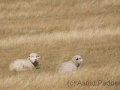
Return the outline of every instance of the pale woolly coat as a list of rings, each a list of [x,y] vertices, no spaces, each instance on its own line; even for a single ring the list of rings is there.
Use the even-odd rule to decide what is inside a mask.
[[[56,69],[57,72],[69,72],[77,70],[77,67],[71,62],[73,61],[67,61],[69,62],[65,62],[58,65]]]
[[[22,71],[32,69],[33,69],[35,66],[37,70],[39,68],[38,65],[39,67],[38,58],[40,58],[40,56],[39,55],[35,53],[31,53],[27,59],[18,59],[11,63],[9,67],[10,70],[13,71]]]
[[[81,62],[83,61],[81,57],[82,56],[76,55],[71,59],[73,60],[59,64],[56,68],[56,72],[61,72],[59,73],[66,72],[76,71],[78,67],[79,67]]]
[[[31,60],[25,59],[17,59],[17,60],[11,63],[9,68],[10,68],[11,71],[25,71],[23,70],[33,69],[35,66],[29,61]]]

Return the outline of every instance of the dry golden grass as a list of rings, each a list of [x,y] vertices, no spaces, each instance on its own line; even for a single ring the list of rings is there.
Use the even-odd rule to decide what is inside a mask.
[[[60,90],[108,90],[106,89],[113,90],[119,90],[120,86],[120,0],[18,0],[0,0],[0,90]],[[9,72],[9,64],[14,60],[18,58],[25,58],[32,52],[38,53],[41,57],[39,60],[40,65],[40,69],[22,72]],[[58,64],[65,61],[70,60],[75,54],[80,54],[84,60],[84,61],[78,69],[77,72],[62,74],[55,73],[55,69]],[[98,80],[102,80],[104,82],[108,82],[109,80],[114,82],[118,82],[118,85],[104,85],[102,84],[98,85]],[[96,84],[95,86],[91,85],[81,85],[78,81],[84,82],[88,81],[91,82],[95,82]]]

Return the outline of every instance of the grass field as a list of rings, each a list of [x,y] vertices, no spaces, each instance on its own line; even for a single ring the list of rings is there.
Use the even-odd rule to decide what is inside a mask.
[[[120,0],[0,0],[0,90],[109,90],[120,90]],[[27,58],[30,53],[33,52],[38,53],[41,57],[39,60],[40,65],[40,69],[34,69],[29,71],[21,72],[9,72],[9,64],[16,59],[21,58]],[[84,61],[83,62],[76,72],[63,74],[59,74],[55,72],[55,69],[58,64],[69,60],[76,54],[81,55]],[[95,83],[95,85],[92,84]]]

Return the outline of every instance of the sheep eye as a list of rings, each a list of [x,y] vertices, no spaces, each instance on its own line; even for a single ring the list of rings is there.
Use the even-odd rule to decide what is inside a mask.
[[[75,59],[78,60],[78,59],[79,58]]]

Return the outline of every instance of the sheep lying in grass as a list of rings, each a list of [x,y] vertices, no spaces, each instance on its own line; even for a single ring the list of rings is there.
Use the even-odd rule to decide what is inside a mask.
[[[36,66],[37,70],[39,68],[38,65],[39,67],[38,58],[40,58],[40,56],[39,55],[35,53],[31,53],[27,59],[18,59],[11,63],[9,69],[12,71],[22,71],[35,68]]]
[[[83,60],[80,55],[75,55],[72,59],[71,61],[65,62],[58,65],[56,69],[56,72],[61,72],[59,73],[64,72],[69,72],[77,70],[77,69],[80,65],[80,64]]]

